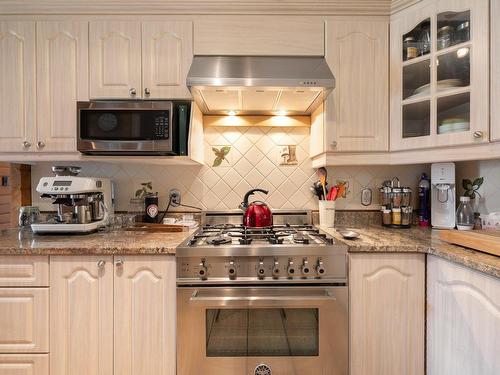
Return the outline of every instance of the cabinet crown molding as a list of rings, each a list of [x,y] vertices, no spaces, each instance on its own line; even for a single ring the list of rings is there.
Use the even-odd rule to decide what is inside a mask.
[[[0,14],[265,14],[314,15],[337,14],[342,15],[355,14],[386,15],[391,14],[392,3],[408,3],[416,0],[322,0],[267,0],[258,2],[250,0],[194,0],[190,1],[174,0],[92,0],[88,1],[82,0],[0,0]]]

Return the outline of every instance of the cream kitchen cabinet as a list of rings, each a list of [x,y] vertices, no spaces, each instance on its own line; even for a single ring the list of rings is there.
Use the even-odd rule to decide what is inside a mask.
[[[499,65],[500,58],[500,46],[499,42],[500,38],[500,1],[496,0],[491,0],[491,15],[490,19],[491,25],[491,35],[490,39],[491,55],[491,114],[491,141],[500,141],[500,63]]]
[[[49,375],[49,359],[47,354],[0,354],[0,375]]]
[[[114,299],[114,375],[175,375],[176,365],[176,353],[175,324],[176,320],[175,257],[171,256],[125,256],[115,258]]]
[[[350,375],[370,375],[374,374],[395,375],[424,375],[425,293],[425,254],[397,254],[377,253],[373,254],[359,253],[350,255],[349,297],[350,303]]]
[[[49,287],[49,260],[48,256],[0,256],[0,287]]]
[[[388,60],[389,24],[386,18],[377,19],[341,20],[333,18],[326,21],[326,59],[336,78],[336,87],[326,100],[324,116],[325,126],[325,135],[327,151],[388,151],[389,146],[388,93]]]
[[[111,98],[142,98],[146,99],[163,98],[190,98],[190,94],[185,84],[187,74],[192,58],[192,21],[122,21],[107,21],[91,21],[90,26],[89,40],[90,70],[90,97],[96,99]]]
[[[36,75],[37,85],[37,92],[36,99],[37,105],[36,148],[41,151],[64,152],[76,151],[76,101],[87,101],[89,97],[88,86],[88,22],[82,21],[43,21],[36,24],[37,46],[37,71]]]
[[[391,20],[391,97],[390,102],[391,124],[391,151],[465,145],[488,142],[489,118],[489,83],[489,1],[479,0],[425,0],[393,16]]]
[[[35,74],[36,70],[35,47],[35,22],[0,21],[0,145],[0,152],[14,152],[31,151],[35,149],[36,108],[35,95],[36,89]]]
[[[323,105],[314,112],[311,119],[310,155],[313,157],[326,152],[388,151],[389,146],[388,97],[388,58],[389,24],[387,18],[372,19],[364,18],[350,19],[331,17],[326,20],[326,59],[335,76],[336,86]]]
[[[51,375],[67,375],[67,369],[71,367],[73,375],[175,375],[175,256],[117,256],[113,257],[85,256],[70,257],[62,256],[53,256],[51,263]]]
[[[452,374],[461,375],[479,374],[484,375],[496,375],[500,373],[500,358],[497,351],[500,346],[500,280],[491,276],[481,273],[433,256],[429,255],[427,259],[427,374],[432,375]]]

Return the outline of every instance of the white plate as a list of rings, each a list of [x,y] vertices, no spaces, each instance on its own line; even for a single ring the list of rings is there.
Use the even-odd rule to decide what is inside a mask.
[[[443,124],[438,126],[438,134],[442,134],[449,133],[453,132],[466,131],[470,129],[470,122],[455,122],[457,123]]]

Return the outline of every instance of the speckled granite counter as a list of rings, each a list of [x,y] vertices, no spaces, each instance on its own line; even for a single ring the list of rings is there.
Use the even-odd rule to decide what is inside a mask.
[[[470,249],[454,245],[441,241],[437,230],[424,229],[415,227],[411,229],[389,229],[373,225],[362,228],[352,228],[361,235],[357,240],[346,240],[333,228],[318,227],[333,236],[337,240],[349,246],[349,252],[417,252],[431,254],[455,262],[496,277],[500,278],[500,257],[491,255]]]
[[[175,254],[175,248],[194,232],[190,231],[171,233],[150,233],[135,231],[101,232],[84,235],[35,235],[29,230],[1,230],[0,235],[0,255],[89,255],[98,254],[103,255],[110,254],[135,255],[156,254]]]

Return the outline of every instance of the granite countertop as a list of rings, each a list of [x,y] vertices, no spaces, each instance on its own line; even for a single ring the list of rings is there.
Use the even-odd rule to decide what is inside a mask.
[[[100,232],[81,235],[40,235],[34,234],[29,230],[12,230],[0,230],[0,255],[106,255],[119,254],[123,255],[170,254],[175,254],[176,247],[194,232],[190,231],[168,233],[150,233],[139,231]]]
[[[500,257],[455,245],[439,240],[439,231],[416,227],[409,229],[390,229],[377,225],[369,225],[362,228],[351,228],[361,234],[359,238],[354,240],[346,240],[339,234],[335,228],[318,227],[322,230],[331,235],[338,241],[347,245],[349,252],[415,252],[431,254],[451,261],[499,278],[500,278]]]

